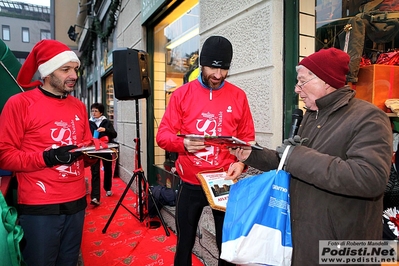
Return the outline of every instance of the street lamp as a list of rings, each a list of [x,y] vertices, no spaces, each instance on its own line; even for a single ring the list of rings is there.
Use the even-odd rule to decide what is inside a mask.
[[[83,29],[90,30],[86,28],[85,28],[82,26],[81,26],[74,24],[76,25],[71,25],[67,33],[68,33],[68,37],[71,39],[69,40],[76,41],[78,34],[76,31],[76,27],[79,27]]]

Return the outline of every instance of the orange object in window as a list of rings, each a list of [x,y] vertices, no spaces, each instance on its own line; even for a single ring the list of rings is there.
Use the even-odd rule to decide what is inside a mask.
[[[358,75],[358,81],[355,86],[356,92],[356,97],[370,102],[374,104],[381,109],[387,112],[388,111],[385,105],[385,101],[388,99],[399,98],[399,89],[396,87],[399,82],[399,66],[387,65],[379,65],[375,64],[370,66],[360,67]]]

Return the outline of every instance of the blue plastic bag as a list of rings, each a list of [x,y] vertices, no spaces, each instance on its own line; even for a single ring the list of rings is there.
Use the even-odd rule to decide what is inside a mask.
[[[227,261],[238,264],[291,265],[292,249],[289,190],[290,174],[283,170],[273,170],[261,174],[245,178],[239,181],[230,187],[230,192],[226,210],[223,228],[221,258]]]

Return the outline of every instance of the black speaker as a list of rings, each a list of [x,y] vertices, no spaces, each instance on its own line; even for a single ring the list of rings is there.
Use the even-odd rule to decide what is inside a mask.
[[[130,100],[150,97],[151,93],[148,65],[148,53],[134,49],[126,48],[125,49],[115,50],[113,52],[113,71],[114,93],[116,98],[120,100]]]

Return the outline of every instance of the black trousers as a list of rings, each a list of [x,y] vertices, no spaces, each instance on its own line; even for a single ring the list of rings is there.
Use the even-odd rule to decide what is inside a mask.
[[[91,181],[92,188],[91,193],[91,199],[95,198],[98,200],[100,200],[101,193],[100,192],[101,183],[100,176],[100,167],[101,161],[104,168],[104,176],[103,187],[105,191],[110,191],[112,187],[112,161],[109,161],[113,158],[111,153],[104,153],[100,156],[107,160],[98,159],[96,163],[91,166],[91,176],[92,174]]]
[[[77,213],[69,215],[64,214],[56,215],[20,215],[19,221],[24,231],[24,237],[26,245],[21,249],[26,264],[30,266],[49,265],[77,266],[83,231],[83,226],[85,214],[85,209]]]
[[[174,266],[183,266],[192,265],[192,251],[195,241],[198,223],[204,207],[209,205],[204,192],[200,185],[193,185],[183,182],[179,189],[177,199],[175,219],[177,231],[177,243],[174,261]],[[222,238],[222,230],[225,212],[212,210],[214,218],[216,235],[216,243],[219,250],[219,255],[220,257]],[[218,266],[224,266],[235,265],[219,259]]]

